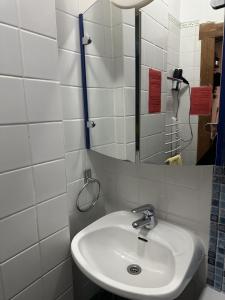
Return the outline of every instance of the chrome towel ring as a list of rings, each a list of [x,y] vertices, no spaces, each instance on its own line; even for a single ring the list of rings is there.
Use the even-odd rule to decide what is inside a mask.
[[[100,196],[101,189],[101,185],[99,180],[91,177],[91,170],[85,170],[84,174],[85,176],[84,183],[85,181],[85,183],[79,192],[77,196],[76,203],[76,207],[79,212],[87,212],[91,210],[96,204]],[[97,195],[87,207],[83,208],[81,208],[79,201],[81,195],[90,184],[97,184],[98,186],[98,190]]]

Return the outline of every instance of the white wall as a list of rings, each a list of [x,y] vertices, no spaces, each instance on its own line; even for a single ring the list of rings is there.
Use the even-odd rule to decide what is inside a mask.
[[[16,300],[27,299],[73,299],[71,264],[69,247],[70,241],[66,191],[66,164],[65,160],[62,105],[60,94],[58,78],[58,61],[57,36],[54,0],[22,0],[18,1],[10,0],[1,1],[0,6],[0,124],[0,218],[0,300],[12,299]]]
[[[210,0],[197,0],[199,1],[191,0],[188,1],[184,0],[180,0],[181,4],[180,17],[180,21],[183,22],[195,21],[197,20],[201,22],[199,23],[210,22],[224,22],[224,9],[216,10],[212,9],[210,5]]]

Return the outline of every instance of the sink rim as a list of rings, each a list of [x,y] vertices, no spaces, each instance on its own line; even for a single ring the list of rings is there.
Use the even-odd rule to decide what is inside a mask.
[[[189,252],[179,253],[175,254],[173,249],[168,246],[171,245],[167,242],[164,246],[169,248],[174,257],[175,263],[175,267],[174,276],[168,284],[163,286],[153,288],[135,287],[121,282],[111,278],[96,270],[94,272],[81,253],[79,247],[80,242],[86,235],[104,228],[115,227],[122,228],[133,232],[138,236],[138,231],[132,228],[130,219],[136,218],[136,216],[126,211],[119,211],[105,216],[86,227],[75,236],[71,244],[71,250],[73,258],[76,263],[85,275],[90,279],[103,288],[126,297],[137,297],[140,299],[151,299],[151,297],[158,299],[173,299],[179,296],[191,279],[193,275],[190,271],[191,267],[191,263],[195,254],[195,250],[198,249],[202,250],[202,259],[204,255],[203,246],[199,239],[191,232],[179,226],[160,220],[156,228],[149,232],[152,236],[158,230],[159,231],[161,227],[166,227],[182,233],[187,237],[190,242],[189,248]],[[122,224],[116,224],[112,221],[119,216],[123,220]],[[182,265],[184,259],[186,260],[183,268],[177,268],[180,262]],[[199,258],[199,265],[201,261]],[[128,218],[126,223],[126,217]],[[196,266],[192,266],[192,268]]]

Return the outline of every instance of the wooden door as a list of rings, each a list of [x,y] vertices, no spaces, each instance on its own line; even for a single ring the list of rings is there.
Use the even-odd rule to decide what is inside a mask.
[[[216,38],[223,37],[223,30],[224,26],[223,23],[218,24],[212,23],[208,23],[204,24],[201,24],[200,27],[199,39],[201,40],[201,61],[200,82],[201,86],[208,85],[213,86],[214,70],[215,58],[215,52]],[[210,132],[206,131],[205,125],[211,122],[211,116],[199,116],[198,131],[198,141],[197,158],[198,162],[207,152],[210,148],[212,144],[211,136]]]

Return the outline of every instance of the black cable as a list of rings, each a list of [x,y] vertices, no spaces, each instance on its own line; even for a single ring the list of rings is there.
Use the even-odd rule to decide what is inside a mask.
[[[186,149],[192,142],[194,137],[193,132],[191,121],[191,89],[190,85],[188,85],[189,95],[190,102],[189,111],[189,119],[188,117],[189,122],[189,126],[191,135],[191,138],[189,140],[185,140],[181,138],[182,141],[186,143],[188,143],[182,150],[182,151]]]

